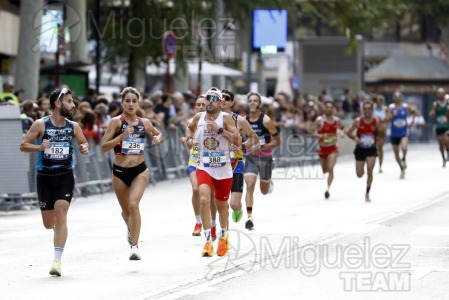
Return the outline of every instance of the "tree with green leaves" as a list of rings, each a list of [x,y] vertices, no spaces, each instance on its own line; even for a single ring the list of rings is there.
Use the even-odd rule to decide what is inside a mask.
[[[188,51],[178,51],[176,62],[178,67],[185,68],[190,56],[195,55],[195,48],[198,44],[198,35],[205,37],[213,30],[219,30],[216,26],[216,9],[219,4],[223,5],[225,14],[232,17],[243,26],[247,26],[246,21],[251,14],[251,10],[257,7],[279,8],[286,7],[283,0],[266,0],[230,1],[214,0],[192,1],[188,0],[174,1],[150,0],[146,1],[138,0],[101,0],[101,20],[95,20],[93,12],[95,8],[95,0],[91,0],[88,4],[90,27],[90,38],[93,39],[97,30],[101,39],[102,55],[102,63],[109,64],[112,72],[117,72],[117,66],[127,64],[128,84],[144,88],[145,68],[148,62],[158,65],[166,61],[162,49],[163,36],[166,31],[173,31],[177,39],[179,49],[183,49]]]

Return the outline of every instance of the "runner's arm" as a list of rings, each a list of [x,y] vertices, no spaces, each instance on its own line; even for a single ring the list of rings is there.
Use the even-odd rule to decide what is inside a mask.
[[[230,143],[239,147],[241,146],[241,140],[239,136],[239,132],[236,126],[234,121],[230,115],[224,115],[223,118],[223,124],[224,126],[221,135],[229,141]]]
[[[415,119],[416,111],[409,106],[408,105],[407,110],[408,113],[411,117],[411,122],[407,124],[407,128],[409,129],[414,125],[415,121]]]
[[[346,134],[349,138],[353,140],[358,144],[360,142],[358,137],[354,135],[353,134],[356,129],[358,129],[360,120],[360,118],[357,118],[348,129],[347,128]]]
[[[191,122],[187,125],[186,130],[186,141],[185,139],[186,145],[190,148],[191,148],[193,144],[193,138],[194,134],[197,129],[197,126],[199,118],[201,114],[202,113],[197,113],[193,118]]]
[[[50,146],[48,139],[44,144],[44,140],[41,145],[37,145],[34,143],[38,138],[42,136],[44,131],[45,125],[43,120],[39,119],[33,123],[31,127],[25,136],[24,136],[22,141],[20,145],[20,151],[25,152],[30,152],[43,151],[45,148]]]
[[[384,123],[387,123],[391,121],[392,117],[392,111],[390,107],[388,106],[387,105],[386,111],[386,115],[384,121]]]
[[[345,138],[344,137],[346,134],[345,130],[345,126],[343,122],[342,123],[341,119],[338,119],[337,122],[338,128],[340,131],[341,138]]]
[[[242,148],[246,148],[249,149],[252,145],[256,145],[259,141],[257,134],[254,131],[246,118],[239,116],[238,119],[239,125],[245,135],[249,137],[249,139],[243,143],[242,144]]]
[[[317,133],[317,131],[321,129],[322,125],[322,117],[320,116],[318,117],[317,117],[315,121],[310,125],[309,132],[313,137],[320,138],[322,137],[322,135]]]
[[[432,106],[429,112],[429,117],[435,117],[436,113],[436,103],[434,103],[436,102],[432,103]]]
[[[123,139],[124,135],[125,132],[121,134],[114,138],[113,137],[114,135],[117,131],[118,130],[121,123],[119,119],[117,118],[113,118],[108,125],[106,132],[103,137],[102,141],[101,150],[104,152],[106,152],[113,148]]]
[[[272,120],[266,115],[265,114],[263,121],[263,123],[265,127],[269,132],[272,138],[270,143],[263,145],[262,149],[273,149],[281,145],[281,140],[278,132]]]
[[[81,154],[86,155],[88,154],[89,146],[89,145],[84,135],[80,126],[77,122],[73,122],[74,132],[75,137],[79,144],[79,150]]]
[[[146,119],[142,119],[144,123],[145,127],[145,129],[150,135],[152,139],[152,143],[158,145],[162,140],[162,133],[155,127],[153,125],[150,120]]]

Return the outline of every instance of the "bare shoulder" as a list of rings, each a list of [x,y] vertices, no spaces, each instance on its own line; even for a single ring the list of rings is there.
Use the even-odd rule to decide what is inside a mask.
[[[70,121],[74,127],[80,127],[79,123],[75,121]]]
[[[237,115],[237,122],[240,124],[249,123],[247,119],[245,119],[247,118],[239,115]]]
[[[194,117],[193,116],[192,121],[196,121],[200,119],[200,118],[203,113],[204,112],[200,112],[196,113]]]
[[[39,119],[33,122],[33,125],[36,124],[36,126],[42,126],[46,123],[45,122],[44,118],[40,118],[42,119]],[[73,120],[72,122],[74,122]]]
[[[111,119],[109,123],[109,126],[119,126],[117,125],[121,124],[122,121],[120,120],[120,116],[118,116],[111,118]]]
[[[263,123],[265,126],[269,126],[273,125],[274,127],[274,123],[273,121],[269,116],[265,114],[263,118]]]
[[[145,117],[144,117],[139,119],[143,122],[143,124],[146,126],[152,125],[151,121],[147,118]]]
[[[270,117],[266,114],[264,114],[263,121],[263,122],[267,122],[272,121]]]
[[[228,114],[230,113],[223,112],[223,118],[227,120],[233,120],[232,115]]]
[[[30,130],[36,130],[36,132],[43,132],[45,129],[45,121],[42,117],[41,119],[36,120],[31,126]]]

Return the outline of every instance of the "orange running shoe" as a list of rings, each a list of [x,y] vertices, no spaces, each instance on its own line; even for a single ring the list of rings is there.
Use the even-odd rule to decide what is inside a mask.
[[[223,256],[227,254],[229,248],[228,245],[228,233],[226,233],[225,237],[220,237],[218,242],[217,255],[219,256]]]
[[[201,236],[201,234],[202,224],[200,223],[196,223],[193,231],[192,236]]]
[[[213,243],[211,242],[206,242],[206,244],[204,246],[202,253],[202,257],[212,257],[214,252],[213,245]]]

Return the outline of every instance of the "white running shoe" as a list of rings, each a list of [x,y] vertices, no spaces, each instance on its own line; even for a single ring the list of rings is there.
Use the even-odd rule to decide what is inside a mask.
[[[53,260],[52,266],[50,270],[49,274],[55,276],[61,276],[61,261],[54,259],[56,260]]]
[[[369,196],[369,194],[365,194],[365,202],[371,202],[371,200]]]
[[[138,246],[136,245],[137,246],[132,246],[131,249],[131,254],[129,258],[129,260],[141,260],[141,258],[138,252]]]

